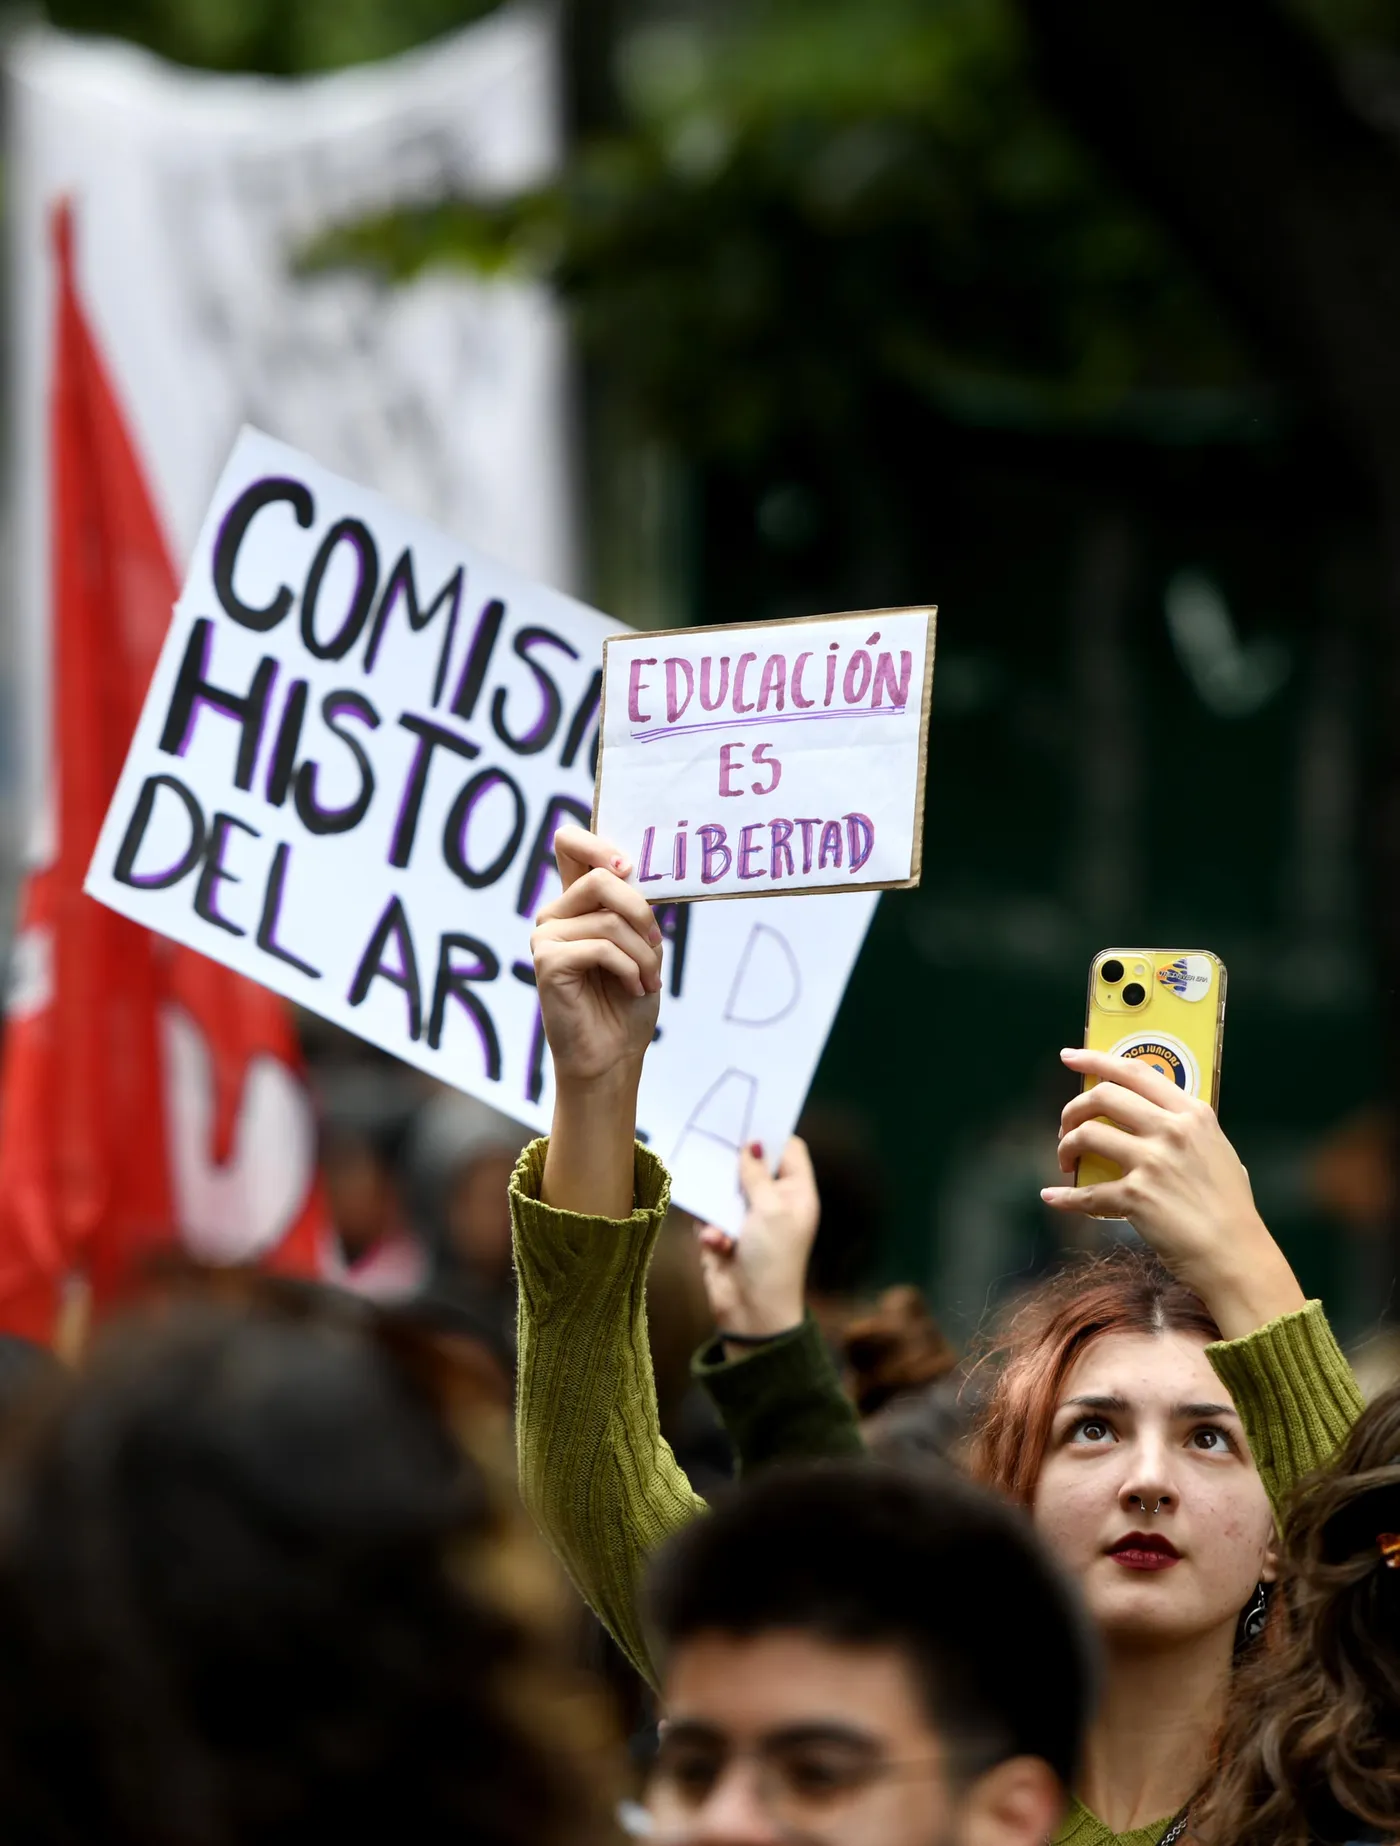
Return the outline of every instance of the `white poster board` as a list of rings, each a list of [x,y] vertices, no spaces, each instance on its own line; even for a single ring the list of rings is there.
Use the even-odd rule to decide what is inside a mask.
[[[603,738],[594,801],[593,827],[632,857],[638,885],[651,900],[750,897],[912,886],[919,882],[935,613],[932,609],[889,609],[834,616],[611,637],[605,645]]]
[[[558,824],[589,819],[607,621],[595,612],[454,540],[266,436],[245,430],[220,480],[86,884],[90,894],[142,925],[187,944],[539,1130],[549,1125],[549,1069],[527,947],[535,913],[558,887],[550,846]],[[797,1115],[876,903],[860,895],[799,905],[669,906],[658,913],[666,942],[660,1033],[648,1056],[638,1127],[673,1170],[677,1203],[733,1231],[741,1219],[735,1152],[756,1139],[776,1158]]]

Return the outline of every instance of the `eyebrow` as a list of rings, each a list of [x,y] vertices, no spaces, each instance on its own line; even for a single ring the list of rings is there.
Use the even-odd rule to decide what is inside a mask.
[[[879,1748],[878,1740],[867,1730],[833,1720],[811,1720],[779,1728],[765,1734],[761,1742],[767,1747],[794,1748],[815,1744],[836,1744],[870,1751]],[[728,1744],[727,1734],[718,1727],[700,1720],[683,1718],[668,1722],[664,1735],[667,1740],[685,1743]]]
[[[666,1722],[661,1730],[661,1742],[667,1743],[679,1740],[683,1742],[724,1744],[725,1734],[717,1727],[695,1719],[674,1719]]]
[[[1082,1395],[1065,1400],[1060,1408],[1079,1407],[1106,1413],[1126,1413],[1132,1408],[1128,1401],[1118,1394],[1102,1395]],[[1187,1419],[1226,1416],[1238,1419],[1238,1411],[1229,1403],[1191,1402],[1175,1405],[1171,1414],[1176,1419]]]
[[[880,1748],[878,1740],[866,1729],[836,1721],[815,1720],[783,1727],[767,1734],[764,1740],[770,1746],[793,1748],[814,1744],[836,1744],[869,1751]]]

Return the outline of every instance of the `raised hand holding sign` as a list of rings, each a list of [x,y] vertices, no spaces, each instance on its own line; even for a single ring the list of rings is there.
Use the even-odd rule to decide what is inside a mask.
[[[653,901],[840,891],[916,885],[919,876],[935,610],[909,609],[608,638],[604,658],[602,745],[594,804],[594,828],[634,858],[637,884]]]
[[[268,437],[245,430],[217,487],[86,882],[89,893],[133,920],[191,946],[541,1131],[550,1124],[551,1072],[530,954],[530,933],[560,893],[554,835],[588,820],[598,731],[604,638],[615,628],[595,611],[498,564]],[[673,1170],[677,1202],[732,1231],[742,1223],[737,1150],[754,1139],[780,1148],[791,1131],[874,906],[871,896],[799,906],[657,906],[665,1006],[642,1086],[638,1128]]]

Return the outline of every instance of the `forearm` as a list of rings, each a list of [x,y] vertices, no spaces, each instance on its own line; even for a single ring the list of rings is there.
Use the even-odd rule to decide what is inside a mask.
[[[645,1317],[645,1276],[655,1239],[669,1202],[669,1181],[660,1163],[640,1149],[629,1150],[628,1209],[614,1222],[561,1210],[542,1197],[549,1149],[537,1142],[523,1154],[510,1187],[519,1289],[519,1369],[517,1439],[521,1496],[572,1578],[640,1672],[651,1678],[645,1640],[635,1603],[637,1586],[650,1553],[703,1507],[660,1434]]]
[[[1209,1287],[1205,1300],[1224,1340],[1229,1341],[1244,1338],[1283,1316],[1300,1311],[1307,1306],[1306,1298],[1290,1266],[1275,1245],[1271,1256],[1262,1260],[1258,1268],[1248,1273],[1224,1275]]]
[[[540,1188],[541,1201],[556,1209],[620,1222],[632,1214],[636,1104],[641,1071],[641,1060],[620,1066],[598,1078],[561,1080],[557,1085],[553,1121]]]
[[[1225,1247],[1211,1253],[1210,1259],[1182,1276],[1203,1299],[1225,1341],[1243,1339],[1283,1316],[1301,1311],[1308,1303],[1286,1257],[1257,1215],[1229,1238]]]

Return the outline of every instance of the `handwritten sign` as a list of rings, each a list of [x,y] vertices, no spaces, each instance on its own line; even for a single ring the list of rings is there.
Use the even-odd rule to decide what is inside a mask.
[[[87,879],[88,893],[137,922],[205,953],[540,1131],[549,1126],[551,1074],[528,954],[533,917],[558,889],[551,840],[563,821],[587,822],[598,742],[604,638],[613,626],[595,611],[488,559],[266,436],[245,430],[219,481]],[[807,919],[782,906],[657,907],[665,942],[662,1016],[644,1078],[639,1129],[672,1168],[676,1201],[730,1230],[742,1219],[734,1152],[754,1139],[777,1152],[792,1129],[872,912],[873,895],[858,906],[825,899]]]
[[[760,896],[911,886],[919,882],[927,732],[936,611],[928,608],[609,637],[605,648],[603,740],[594,803],[594,826],[633,856],[639,886],[654,900]]]

